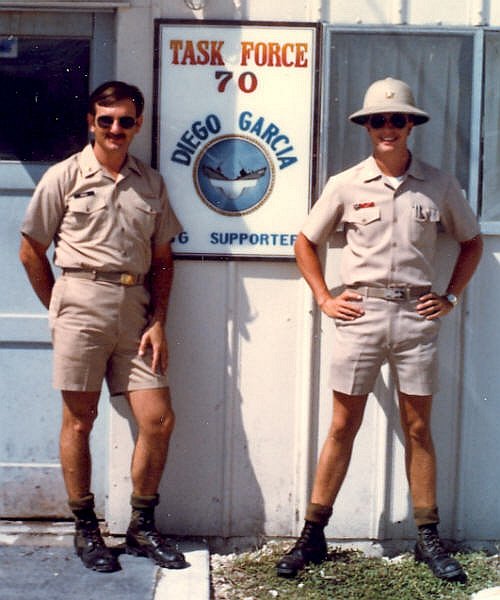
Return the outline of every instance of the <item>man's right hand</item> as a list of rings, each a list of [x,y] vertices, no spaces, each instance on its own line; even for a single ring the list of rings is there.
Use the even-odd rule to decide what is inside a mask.
[[[334,297],[330,295],[321,300],[318,304],[323,313],[332,318],[348,321],[355,320],[364,314],[363,307],[361,301],[363,296],[351,291],[345,290],[339,295]]]

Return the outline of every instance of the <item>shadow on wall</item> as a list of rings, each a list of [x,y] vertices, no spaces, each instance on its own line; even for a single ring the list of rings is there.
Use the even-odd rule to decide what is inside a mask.
[[[264,500],[252,463],[243,414],[243,400],[239,388],[240,341],[248,338],[247,324],[253,319],[247,297],[234,262],[204,261],[177,261],[168,321],[168,336],[170,352],[169,374],[176,420],[176,426],[171,443],[168,462],[161,488],[162,508],[159,512],[159,521],[167,532],[179,534],[230,537],[260,536],[264,528]]]

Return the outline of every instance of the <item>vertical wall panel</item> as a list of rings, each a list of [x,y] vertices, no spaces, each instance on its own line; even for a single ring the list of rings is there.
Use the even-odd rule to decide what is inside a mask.
[[[234,408],[225,396],[229,380],[233,375],[231,371],[232,356],[228,356],[227,334],[229,314],[228,295],[231,283],[227,276],[227,263],[178,261],[168,320],[168,338],[170,349],[170,373],[173,404],[177,417],[177,424],[171,446],[170,458],[161,490],[165,503],[162,519],[167,531],[219,535],[224,528],[223,516],[227,499],[226,462],[232,458],[228,453],[226,436],[233,433],[225,428]],[[233,428],[238,428],[238,437],[242,432],[241,425],[233,420]]]
[[[476,4],[475,0],[467,0],[459,2],[455,0],[443,0],[438,3],[427,0],[408,0],[408,23],[419,25],[440,25],[444,24],[457,25],[469,25],[472,11],[472,5]]]
[[[460,536],[466,539],[481,539],[498,540],[500,536],[500,504],[498,500],[500,473],[498,426],[500,422],[500,406],[498,389],[500,345],[498,311],[500,304],[500,279],[499,275],[500,245],[499,237],[487,237],[485,245],[485,251],[482,262],[468,293],[464,333],[465,337],[463,407],[460,444],[461,463],[459,473],[461,483],[457,500],[459,508],[458,523]]]
[[[500,4],[497,2],[487,2],[487,0],[483,0],[483,8],[484,20],[485,24],[496,25],[500,25]]]
[[[299,342],[298,307],[301,297],[295,265],[288,263],[240,263],[238,270],[241,274],[238,299],[240,333],[238,340],[237,386],[241,415],[245,437],[234,444],[235,466],[233,477],[233,493],[235,524],[246,535],[251,532],[252,516],[259,531],[276,535],[288,529],[293,513],[294,472],[296,448],[295,426],[296,412],[295,398],[297,378],[302,374],[296,370]]]
[[[394,16],[392,2],[388,2],[381,0],[371,1],[373,0],[336,0],[328,3],[329,15],[329,22],[339,24],[376,24],[378,25],[393,22]]]

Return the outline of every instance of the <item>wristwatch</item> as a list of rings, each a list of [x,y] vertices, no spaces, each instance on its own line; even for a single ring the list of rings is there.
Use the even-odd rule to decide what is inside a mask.
[[[446,295],[446,299],[453,305],[454,308],[458,303],[458,299],[457,296],[451,293],[450,293]]]

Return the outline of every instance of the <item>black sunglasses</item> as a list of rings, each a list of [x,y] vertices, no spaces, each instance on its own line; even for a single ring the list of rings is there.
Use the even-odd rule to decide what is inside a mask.
[[[116,119],[122,129],[129,129],[133,128],[136,124],[137,120],[130,116],[123,116]],[[107,129],[111,128],[115,120],[112,116],[104,115],[96,118],[96,121],[99,127],[103,129]]]
[[[375,114],[371,115],[368,119],[368,123],[372,129],[380,129],[387,124],[389,124],[398,129],[402,129],[406,126],[408,122],[408,118],[405,114],[399,113],[393,113],[387,117],[382,114]]]

